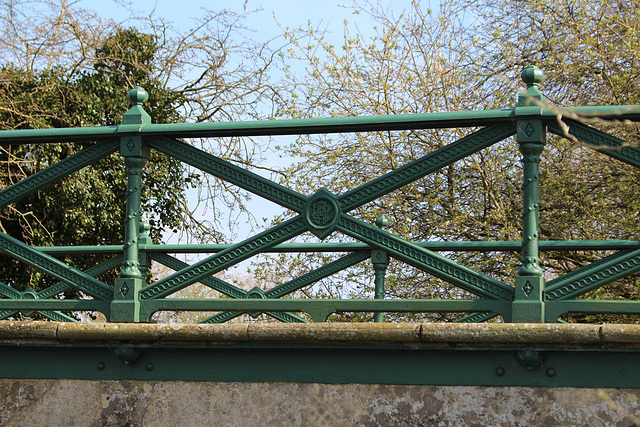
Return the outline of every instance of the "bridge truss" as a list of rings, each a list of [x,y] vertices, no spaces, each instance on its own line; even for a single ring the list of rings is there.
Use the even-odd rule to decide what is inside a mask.
[[[640,148],[582,122],[575,117],[639,121],[640,106],[549,108],[538,88],[543,76],[535,66],[521,73],[527,88],[513,109],[386,116],[191,124],[154,124],[142,107],[148,96],[139,86],[128,93],[132,106],[118,127],[0,131],[0,144],[53,144],[67,142],[90,142],[85,149],[0,191],[2,209],[119,151],[127,173],[124,242],[95,247],[79,246],[32,247],[5,233],[0,233],[0,250],[13,259],[60,281],[49,288],[20,290],[0,282],[0,319],[34,315],[52,320],[51,324],[9,321],[1,334],[0,352],[13,362],[0,364],[0,377],[55,377],[273,381],[372,382],[594,386],[584,373],[596,366],[610,366],[596,381],[603,386],[635,386],[640,375],[637,362],[640,336],[632,325],[612,339],[604,339],[599,328],[589,343],[571,338],[578,329],[555,323],[566,313],[640,314],[640,302],[584,299],[587,293],[640,271],[640,240],[577,241],[539,241],[540,183],[540,156],[545,147],[547,133],[579,141],[605,155],[640,168]],[[412,242],[385,231],[383,218],[375,226],[353,216],[355,209],[513,136],[522,155],[522,241],[452,242]],[[436,128],[470,128],[465,137],[339,195],[322,188],[307,196],[215,156],[184,141],[190,138],[207,138],[389,131]],[[148,236],[149,225],[141,221],[142,172],[153,149],[294,212],[290,218],[238,243],[226,245],[155,245]],[[319,268],[266,290],[257,287],[247,290],[214,276],[258,254],[295,251],[336,252],[344,255]],[[390,257],[474,295],[465,299],[384,299],[385,273]],[[376,292],[372,299],[290,299],[295,292],[362,262],[372,262]],[[441,251],[521,251],[521,267],[510,284],[447,258]],[[545,283],[538,253],[545,250],[611,250],[612,255]],[[167,342],[149,321],[157,311],[192,311],[217,312],[192,330],[201,346],[184,337]],[[405,335],[386,335],[382,312],[465,312],[458,325],[403,325]],[[367,338],[349,339],[348,329],[363,332],[357,324],[337,326],[343,335],[318,339],[313,331],[332,331],[324,322],[332,313],[373,312],[378,325],[369,325]],[[265,326],[273,335],[251,340],[228,336],[235,326],[219,326],[245,313],[265,314],[286,325]],[[61,255],[112,254],[111,258],[82,272],[61,260]],[[225,296],[207,299],[175,298],[173,294],[199,282]],[[309,231],[322,240],[335,232],[348,236],[353,243],[286,243]],[[72,312],[101,312],[110,323],[100,326],[79,324]],[[175,272],[148,284],[146,274],[153,260]],[[422,331],[458,327],[459,338],[425,339]],[[208,253],[207,257],[190,265],[171,255],[180,252]],[[113,269],[120,271],[113,285],[96,278]],[[37,369],[37,359],[46,353],[53,367]],[[80,290],[83,299],[61,298],[66,289]],[[148,334],[123,335],[117,331],[131,331],[132,325]],[[502,327],[504,337],[520,334],[521,339],[493,339]],[[491,324],[490,334],[481,323],[496,318],[505,323]],[[185,366],[162,372],[153,366]],[[319,367],[315,375],[309,374],[309,364]],[[484,338],[473,342],[469,330]],[[546,337],[537,341],[531,329]],[[94,335],[97,328],[111,333]]]

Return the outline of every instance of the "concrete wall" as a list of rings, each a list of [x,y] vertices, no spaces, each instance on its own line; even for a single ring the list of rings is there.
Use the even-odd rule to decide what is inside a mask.
[[[556,389],[509,387],[498,388],[366,385],[358,384],[238,383],[48,380],[18,380],[0,379],[0,424],[10,426],[40,425],[45,426],[219,426],[453,426],[555,426],[629,426],[634,424],[633,415],[640,415],[640,390],[560,388]]]

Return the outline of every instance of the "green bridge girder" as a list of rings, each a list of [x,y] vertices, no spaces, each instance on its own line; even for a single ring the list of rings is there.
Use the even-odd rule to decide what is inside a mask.
[[[0,323],[0,377],[7,378],[161,381],[341,383],[427,385],[559,387],[640,387],[640,325],[520,324],[515,323],[465,324],[316,323],[306,324],[279,323],[185,324],[91,324],[44,322],[6,322]]]

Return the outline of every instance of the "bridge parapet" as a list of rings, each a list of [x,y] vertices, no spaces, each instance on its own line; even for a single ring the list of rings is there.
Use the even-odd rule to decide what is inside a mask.
[[[86,324],[63,322],[7,322],[0,322],[0,344],[4,362],[0,366],[0,377],[4,378],[166,381],[335,383],[430,385],[636,388],[640,386],[640,366],[637,362],[640,351],[640,325],[538,324],[501,323],[467,324],[317,323],[307,324],[265,323],[207,324],[148,324],[118,323]]]
[[[631,144],[574,119],[579,116],[619,121],[640,121],[640,106],[556,108],[545,103],[538,87],[544,76],[537,67],[529,67],[521,74],[527,89],[513,109],[384,116],[222,123],[154,124],[142,107],[148,96],[141,87],[129,92],[132,105],[119,126],[87,128],[0,131],[0,144],[53,144],[71,141],[89,143],[86,148],[0,192],[0,205],[5,207],[80,170],[119,150],[127,175],[124,241],[98,247],[76,246],[32,247],[5,233],[0,233],[0,250],[18,262],[61,281],[45,289],[26,289],[0,284],[0,318],[22,318],[35,315],[58,321],[76,322],[78,312],[102,312],[109,322],[149,323],[153,314],[160,311],[218,312],[199,321],[203,323],[225,323],[245,313],[253,315],[264,313],[278,321],[295,323],[324,322],[332,313],[355,312],[374,313],[376,322],[384,321],[383,313],[466,313],[460,322],[481,322],[495,318],[518,323],[553,323],[566,313],[640,314],[640,302],[581,299],[587,293],[640,271],[640,240],[575,241],[540,241],[539,219],[540,205],[540,159],[545,147],[547,133],[578,140],[612,158],[640,168],[640,150]],[[372,201],[511,137],[515,137],[522,157],[522,241],[411,242],[386,230],[384,218],[375,225],[360,220],[351,213]],[[204,138],[390,131],[439,128],[472,128],[466,136],[340,195],[321,187],[309,196],[267,179],[184,142],[185,138]],[[148,235],[149,226],[141,220],[141,195],[145,188],[141,173],[153,150],[175,158],[195,168],[290,210],[293,214],[289,219],[238,243],[226,245],[177,245],[153,244]],[[243,289],[214,275],[260,253],[296,251],[343,253],[333,261],[270,289]],[[385,299],[385,270],[390,258],[457,288],[468,297],[457,299]],[[372,299],[296,299],[289,296],[327,277],[364,262],[373,263],[375,292]],[[504,281],[443,256],[446,251],[520,251],[520,266],[512,281]],[[589,250],[610,251],[611,255],[546,283],[540,264],[540,251]],[[114,258],[82,271],[58,258],[83,254],[112,254]],[[173,298],[175,293],[199,282],[222,294],[222,298],[199,299]],[[308,231],[322,240],[337,232],[347,237],[353,243],[285,243]],[[147,284],[146,272],[152,259],[176,272]],[[170,253],[205,253],[209,256],[189,266]],[[119,277],[111,284],[96,278],[116,268]],[[83,293],[83,299],[63,298],[67,288]]]

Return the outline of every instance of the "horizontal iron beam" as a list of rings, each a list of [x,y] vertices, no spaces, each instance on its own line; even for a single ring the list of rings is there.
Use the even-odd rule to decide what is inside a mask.
[[[467,241],[443,242],[411,242],[415,245],[433,251],[487,252],[498,251],[512,252],[521,251],[522,241]],[[640,240],[574,240],[570,241],[539,241],[539,251],[575,251],[598,250],[619,250],[640,248]],[[376,249],[374,246],[359,242],[339,243],[287,243],[274,246],[263,251],[269,253],[350,252]],[[141,250],[151,253],[215,253],[220,252],[233,246],[232,244],[153,244],[141,246]],[[39,251],[52,255],[63,255],[121,253],[124,248],[120,245],[104,245],[102,246],[58,246],[36,247]]]
[[[640,338],[637,325],[399,324],[343,323],[308,325],[255,324],[209,325],[58,324],[47,322],[3,322],[0,326],[0,361],[0,378],[28,378],[156,381],[161,380],[194,381],[405,384],[461,386],[594,387],[640,388]]]
[[[536,114],[516,116],[516,109],[444,112],[416,114],[307,119],[277,120],[213,123],[200,123],[150,124],[133,127],[129,125],[119,126],[46,129],[11,130],[3,131],[0,135],[0,144],[49,143],[77,141],[91,141],[118,136],[137,134],[161,136],[178,138],[286,135],[356,132],[463,127],[481,127],[508,120],[535,118],[555,120],[558,114],[576,115],[589,118],[596,117],[612,120],[640,120],[640,106],[602,106],[592,107],[559,108],[554,110],[540,109]]]
[[[25,311],[41,311],[45,310],[50,311],[99,311],[103,313],[108,313],[110,305],[108,301],[102,301],[93,299],[85,300],[40,299],[0,299],[0,310]]]
[[[554,322],[559,317],[564,314],[569,313],[596,314],[637,315],[640,314],[640,301],[606,300],[558,300],[545,303],[545,320],[548,322]]]
[[[329,300],[307,299],[213,299],[206,300],[181,298],[170,299],[169,298],[141,301],[141,310],[146,318],[158,311],[223,311],[246,312],[302,312],[310,314],[315,322],[323,322],[331,313],[348,312],[437,312],[441,311],[452,312],[476,312],[480,311],[504,314],[510,313],[511,303],[507,301],[488,299],[460,300],[390,300],[334,299]]]
[[[376,346],[337,344],[321,346],[297,345],[234,345],[193,348],[177,347],[146,347],[124,346],[120,348],[139,355],[135,362],[124,363],[115,353],[117,347],[101,346],[84,346],[77,344],[63,346],[36,346],[0,345],[0,359],[12,362],[0,364],[1,378],[161,381],[266,382],[393,384],[457,386],[482,386],[640,388],[640,351],[572,350],[548,350],[529,347],[501,347],[478,349],[468,346],[461,348],[437,348],[407,347],[401,344]],[[535,351],[543,357],[543,364],[529,370],[519,362],[519,355]]]

